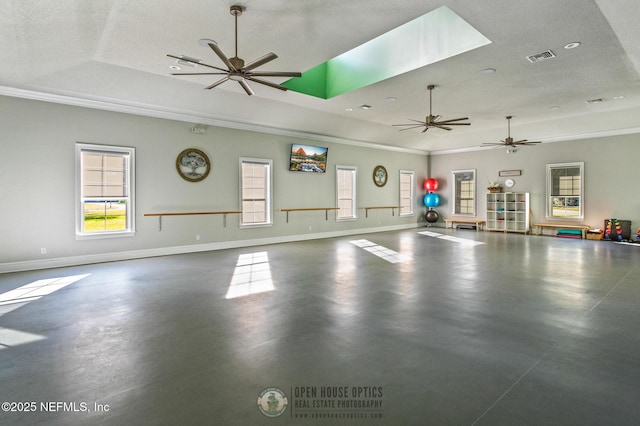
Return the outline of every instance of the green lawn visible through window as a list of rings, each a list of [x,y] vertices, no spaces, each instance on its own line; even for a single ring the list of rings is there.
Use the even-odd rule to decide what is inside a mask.
[[[119,231],[127,229],[126,212],[126,202],[84,202],[84,232]]]

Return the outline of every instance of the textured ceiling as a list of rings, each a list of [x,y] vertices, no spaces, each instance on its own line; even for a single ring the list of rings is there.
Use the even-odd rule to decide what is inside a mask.
[[[200,38],[212,38],[229,57],[234,54],[234,19],[228,11],[234,1],[208,0],[169,1],[165,0],[55,0],[4,0],[0,5],[0,94],[20,94],[20,90],[50,94],[178,113],[195,121],[225,120],[432,152],[474,148],[506,137],[506,115],[514,115],[511,128],[513,138],[548,142],[602,134],[628,133],[640,131],[640,13],[635,0],[519,0],[450,1],[412,0],[393,2],[386,0],[309,0],[301,1],[261,0],[237,1],[247,9],[238,19],[238,54],[248,62],[273,50],[279,57],[258,70],[303,72],[444,4],[491,40],[491,44],[325,101],[291,91],[285,92],[254,84],[255,96],[248,97],[238,84],[226,83],[211,90],[203,90],[218,76],[200,77],[171,76],[169,66],[176,63],[165,54],[187,55],[217,66],[223,66],[211,50],[198,44]],[[432,111],[445,119],[468,116],[473,125],[452,130],[400,131],[391,124],[406,123],[408,119],[423,119],[429,110],[427,84],[435,84]],[[554,59],[532,64],[525,58],[549,49],[557,55]],[[581,41],[581,46],[571,50],[563,49],[567,43]],[[494,75],[478,74],[484,68],[496,68]],[[396,49],[409,55],[414,53],[400,44]],[[597,105],[585,102],[594,98],[606,99]],[[362,103],[373,106],[368,111],[356,108]],[[398,98],[395,102],[386,101],[387,96]]]

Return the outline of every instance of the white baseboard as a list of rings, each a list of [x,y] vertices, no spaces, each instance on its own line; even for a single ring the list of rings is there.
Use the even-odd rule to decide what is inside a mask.
[[[16,272],[74,266],[89,264],[155,257],[236,248],[272,244],[337,237],[359,234],[391,231],[423,227],[425,224],[413,223],[412,224],[398,225],[370,228],[335,231],[320,233],[292,235],[245,240],[238,240],[214,243],[167,247],[96,254],[35,260],[0,263],[0,273]]]

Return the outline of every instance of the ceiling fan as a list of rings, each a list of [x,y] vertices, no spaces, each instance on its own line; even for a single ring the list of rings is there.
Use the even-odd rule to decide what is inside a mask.
[[[238,82],[249,96],[254,94],[254,92],[247,82],[250,81],[285,91],[288,90],[286,87],[257,77],[301,77],[301,72],[287,72],[269,71],[257,72],[253,70],[277,58],[276,53],[270,52],[259,58],[245,65],[245,61],[238,56],[237,25],[238,17],[242,14],[244,7],[233,4],[230,8],[230,12],[235,18],[235,56],[229,59],[213,40],[208,40],[207,44],[229,69],[225,69],[206,64],[197,60],[188,58],[183,56],[167,55],[169,57],[217,70],[217,72],[179,73],[173,73],[170,75],[223,75],[224,77],[204,89],[211,89],[229,80]]]
[[[510,147],[514,147],[518,145],[532,145],[541,143],[541,141],[528,141],[525,139],[517,141],[514,141],[510,134],[510,121],[513,116],[506,116],[508,123],[508,137],[500,143],[483,143],[483,145],[503,146]]]
[[[429,90],[429,115],[427,115],[425,121],[409,119],[415,123],[401,124],[395,124],[392,126],[408,126],[405,128],[399,130],[401,131],[424,127],[423,133],[427,131],[431,126],[449,131],[452,130],[449,126],[462,125],[469,125],[472,123],[459,123],[459,121],[468,120],[468,117],[445,120],[438,120],[442,117],[439,115],[432,115],[431,108],[432,110],[432,92],[436,85],[430,85],[426,88]]]

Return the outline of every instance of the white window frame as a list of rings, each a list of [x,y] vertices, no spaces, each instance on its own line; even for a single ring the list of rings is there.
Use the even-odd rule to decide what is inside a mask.
[[[475,217],[476,213],[477,193],[477,175],[475,169],[467,169],[465,170],[456,170],[452,171],[452,183],[453,181],[452,190],[452,214],[458,216]],[[470,174],[473,176],[473,189],[472,187],[473,194],[472,201],[471,212],[461,212],[457,209],[458,207],[458,198],[462,198],[458,196],[458,182],[457,175],[467,175]]]
[[[546,164],[546,218],[551,219],[584,220],[584,162],[570,162],[568,163],[564,163]],[[566,169],[568,168],[574,169],[578,167],[579,171],[580,182],[579,195],[571,195],[553,194],[553,180],[552,171],[558,169]],[[564,196],[571,197],[579,197],[579,208],[577,216],[569,216],[553,215],[553,198],[559,198]]]
[[[415,205],[414,201],[415,193],[415,172],[410,170],[400,170],[399,175],[399,207],[400,205],[399,214],[400,217],[415,216]],[[409,176],[409,193],[408,197],[403,197],[403,176]],[[404,210],[405,207],[408,207],[408,211]]]
[[[76,178],[76,239],[96,239],[120,237],[130,237],[135,236],[135,148],[127,147],[81,143],[76,143],[76,154],[75,158]],[[83,184],[83,174],[82,153],[85,152],[120,154],[127,157],[126,165],[127,171],[125,174],[127,193],[125,197],[113,197],[116,198],[126,199],[126,229],[117,231],[89,232],[84,232],[84,205],[85,199],[82,192]],[[100,197],[87,197],[87,199],[94,199]]]
[[[273,162],[271,159],[267,159],[244,157],[239,158],[239,187],[240,209],[242,212],[240,216],[240,228],[246,228],[267,227],[273,225],[272,203],[273,185],[272,187],[273,177]],[[261,222],[244,222],[243,199],[243,165],[244,163],[261,165],[267,168],[265,187],[265,220]]]
[[[348,200],[350,198],[341,198],[340,189],[341,191],[339,176],[341,171],[347,171],[351,172],[352,185],[351,204],[351,208],[352,214],[348,216],[341,216],[340,210],[336,210],[336,221],[340,221],[357,220],[357,166],[352,166],[336,165],[336,207],[340,207],[340,201]]]

